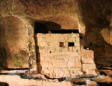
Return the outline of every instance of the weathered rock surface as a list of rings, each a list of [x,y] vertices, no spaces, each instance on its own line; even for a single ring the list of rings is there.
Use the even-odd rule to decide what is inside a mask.
[[[0,65],[2,67],[15,68],[15,67],[17,68],[22,67],[20,68],[24,67],[24,68],[28,67],[27,60],[28,62],[28,50],[27,46],[28,48],[27,44],[28,40],[26,29],[23,23],[19,18],[12,16],[6,16],[8,17],[3,17],[0,21],[0,63],[3,63],[1,64]]]
[[[1,75],[0,78],[1,83],[2,82],[6,82],[10,85],[8,86],[72,86],[74,85],[70,82],[68,81],[58,82],[60,81],[50,80],[45,80],[47,81],[43,80],[37,80],[29,79],[31,80],[27,79],[23,79],[18,76],[14,75],[15,76],[7,75],[8,76]]]
[[[88,79],[87,84],[87,86],[100,86],[96,83],[98,82],[93,81],[89,81]]]

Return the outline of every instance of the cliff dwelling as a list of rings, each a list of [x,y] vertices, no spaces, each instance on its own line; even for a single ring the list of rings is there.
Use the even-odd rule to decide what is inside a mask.
[[[0,86],[81,86],[112,86],[112,0],[0,0]]]
[[[94,52],[90,50],[86,50],[82,48],[81,49],[80,42],[80,38],[78,29],[74,29],[68,30],[61,29],[55,25],[52,24],[52,28],[49,28],[49,24],[48,26],[44,23],[48,23],[48,22],[42,22],[40,23],[36,22],[35,29],[35,37],[37,50],[37,54],[39,54],[37,58],[39,59],[38,65],[37,66],[39,70],[39,74],[40,73],[44,75],[45,75],[50,78],[54,78],[69,77],[86,74],[93,75],[97,75],[96,72],[96,67],[94,61]],[[42,24],[42,28],[41,26]],[[86,59],[86,63],[85,61]],[[56,28],[53,28],[54,27]]]
[[[75,29],[73,33],[72,31],[69,33],[60,33],[61,30],[59,30],[58,33],[52,33],[52,30],[51,33],[44,34],[40,33],[37,34],[38,45],[39,49],[40,57],[40,63],[42,67],[41,72],[41,73],[50,77],[51,78],[55,78],[68,77],[77,75],[81,75],[83,71],[82,70],[81,56],[80,54],[82,53],[80,49],[80,44],[79,33],[74,33],[75,31]],[[89,55],[93,57],[92,54],[93,55],[91,52],[92,55]],[[89,70],[88,68],[87,66],[87,70]],[[94,62],[93,65],[95,65]],[[91,59],[94,60],[93,58]],[[94,68],[93,71],[95,70]]]

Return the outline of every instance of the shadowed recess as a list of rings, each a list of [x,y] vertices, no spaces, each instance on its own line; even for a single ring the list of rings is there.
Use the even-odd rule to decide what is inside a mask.
[[[86,29],[85,36],[83,38],[85,42],[85,44],[84,45],[82,44],[84,46],[85,46],[94,51],[95,59],[94,58],[96,65],[97,63],[97,68],[100,65],[106,66],[107,65],[111,65],[112,61],[112,57],[111,59],[112,53],[112,45],[106,42],[106,41],[103,36],[102,37],[101,31],[105,28],[110,31],[111,31],[111,27],[110,25],[111,21],[110,21],[112,13],[112,9],[111,4],[112,4],[112,0],[106,1],[108,0],[78,0],[78,4],[80,11],[81,18],[82,20],[85,25]]]

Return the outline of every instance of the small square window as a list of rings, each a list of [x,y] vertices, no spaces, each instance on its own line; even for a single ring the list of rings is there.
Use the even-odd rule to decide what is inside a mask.
[[[59,42],[59,47],[64,47],[64,42]]]
[[[68,47],[74,47],[74,42],[68,42]]]

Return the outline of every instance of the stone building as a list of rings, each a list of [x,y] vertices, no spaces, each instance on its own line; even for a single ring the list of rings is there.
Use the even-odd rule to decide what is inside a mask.
[[[83,48],[81,52],[80,43],[80,39],[78,30],[54,30],[56,31],[52,31],[49,33],[37,33],[37,40],[38,52],[40,61],[39,63],[41,67],[40,73],[47,76],[51,78],[72,77],[70,76],[82,75],[83,73],[90,74],[95,74],[95,67],[96,69],[93,59],[94,61],[94,53],[88,50],[86,52]],[[88,52],[89,54],[89,61],[91,62],[86,61],[87,58],[88,60]],[[91,66],[93,67],[88,67]]]

